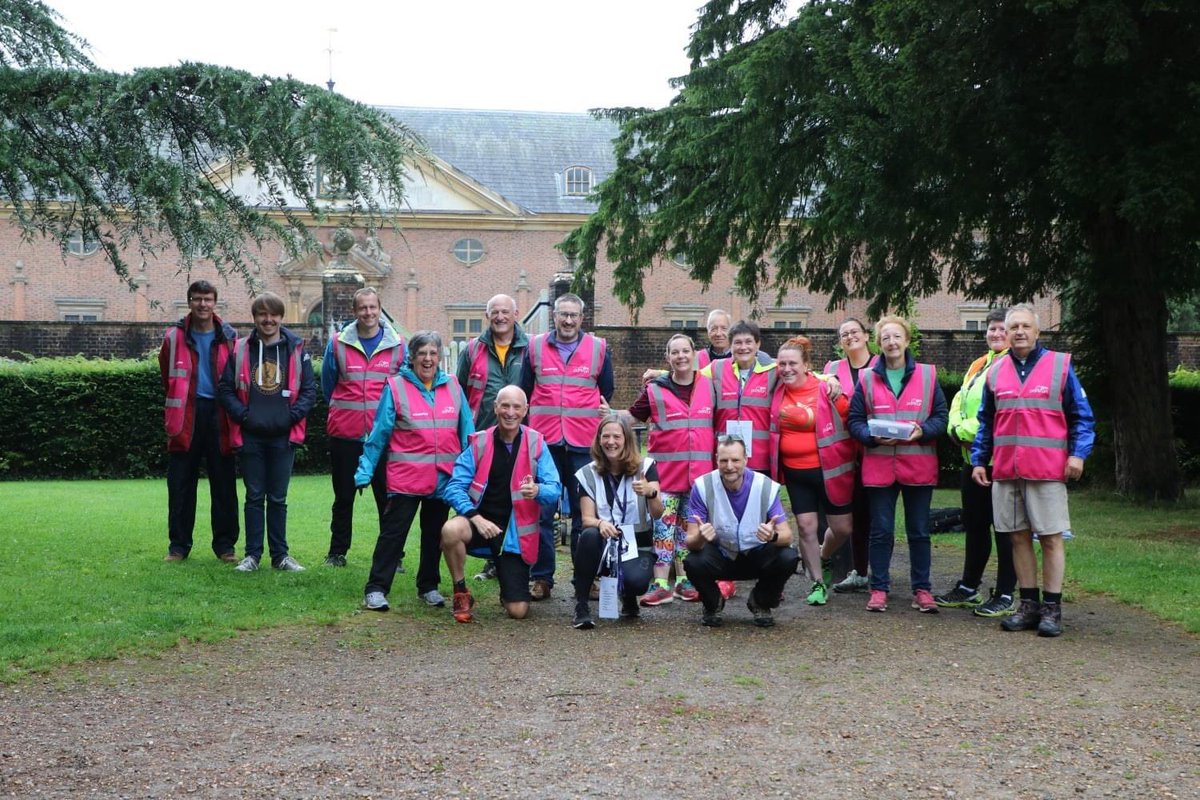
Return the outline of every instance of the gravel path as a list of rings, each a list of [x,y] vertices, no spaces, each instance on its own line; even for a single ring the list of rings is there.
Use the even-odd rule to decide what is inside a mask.
[[[445,610],[358,615],[335,627],[282,629],[203,647],[184,643],[158,658],[91,664],[0,689],[0,797],[377,797],[539,798],[826,797],[903,798],[1200,798],[1200,648],[1196,639],[1126,607],[1091,596],[1066,608],[1067,633],[1057,641],[999,631],[997,623],[955,611],[926,616],[909,609],[907,591],[894,592],[888,614],[867,614],[863,596],[837,596],[823,609],[802,605],[802,585],[793,583],[774,629],[753,628],[741,588],[718,631],[700,627],[697,607],[680,603],[645,611],[640,622],[604,622],[592,632],[573,631],[561,580],[554,599],[536,606],[530,621],[504,621],[491,600],[475,625],[455,625]],[[935,547],[935,589],[946,586],[962,551]],[[907,575],[899,548],[895,575]]]

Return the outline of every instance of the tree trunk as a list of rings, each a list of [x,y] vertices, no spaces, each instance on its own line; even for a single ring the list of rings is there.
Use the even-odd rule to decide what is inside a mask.
[[[1108,226],[1100,236],[1093,238],[1098,280],[1094,284],[1098,305],[1098,330],[1110,385],[1117,491],[1136,499],[1175,501],[1183,496],[1183,480],[1175,445],[1171,414],[1166,345],[1168,314],[1166,290],[1158,282],[1153,244],[1128,229],[1118,232],[1119,226]]]

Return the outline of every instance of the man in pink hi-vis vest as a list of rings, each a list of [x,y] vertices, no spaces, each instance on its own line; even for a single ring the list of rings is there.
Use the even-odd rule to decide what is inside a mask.
[[[1053,352],[1039,345],[1040,323],[1032,307],[1022,303],[1009,309],[1005,321],[1010,350],[989,367],[978,416],[979,428],[971,450],[972,479],[981,486],[991,485],[995,530],[1011,532],[1014,567],[1022,600],[1016,613],[1001,620],[1001,627],[1009,631],[1036,630],[1040,636],[1055,637],[1062,633],[1062,586],[1065,564],[1063,532],[1070,529],[1066,482],[1080,478],[1094,443],[1094,418],[1089,402],[1071,366],[1069,354]],[[1042,547],[1042,587],[1039,593],[1034,534]],[[986,466],[992,464],[992,481],[988,479]]]
[[[213,552],[220,561],[233,563],[237,561],[234,549],[240,533],[235,463],[230,440],[229,421],[217,398],[217,386],[225,365],[232,355],[237,336],[233,328],[216,316],[217,290],[208,280],[198,280],[189,285],[187,292],[189,313],[166,331],[158,359],[165,395],[165,428],[169,453],[167,473],[169,549],[164,561],[177,562],[187,559],[192,547],[200,467],[203,462],[208,476]]]
[[[608,414],[614,387],[611,358],[604,340],[582,331],[584,300],[570,292],[557,298],[554,305],[554,330],[532,337],[519,384],[529,398],[530,412],[528,425],[543,435],[560,476],[573,476],[578,470],[591,461],[590,443],[602,418]],[[538,559],[531,571],[533,601],[550,598],[555,572],[554,509],[543,509],[541,524],[541,542]],[[577,483],[570,477],[563,481],[570,507],[572,553],[582,529]]]

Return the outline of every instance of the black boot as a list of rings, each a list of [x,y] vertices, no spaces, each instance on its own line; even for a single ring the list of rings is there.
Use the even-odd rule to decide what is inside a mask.
[[[1041,617],[1038,627],[1038,635],[1044,637],[1056,637],[1062,634],[1062,607],[1061,602],[1042,602],[1040,611]]]
[[[1022,599],[1018,610],[1012,615],[1003,619],[1000,624],[1004,630],[1012,632],[1037,629],[1041,620],[1041,611],[1043,607],[1037,600]]]

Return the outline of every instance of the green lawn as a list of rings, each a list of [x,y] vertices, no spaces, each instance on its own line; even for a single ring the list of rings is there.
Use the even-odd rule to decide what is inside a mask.
[[[0,627],[0,681],[13,681],[30,672],[91,659],[160,651],[182,640],[215,640],[235,635],[240,631],[293,623],[330,623],[358,612],[376,532],[373,504],[365,494],[356,505],[356,539],[347,569],[321,567],[327,546],[331,493],[327,476],[294,477],[289,495],[289,542],[292,554],[309,570],[294,575],[266,569],[244,575],[215,560],[208,543],[207,485],[201,484],[198,535],[191,558],[180,564],[163,563],[167,546],[165,481],[0,482],[0,597],[4,598]],[[1195,502],[1182,509],[1140,508],[1103,494],[1072,494],[1072,519],[1078,538],[1068,545],[1068,587],[1072,594],[1104,592],[1200,634],[1200,519]],[[427,618],[431,625],[454,627],[448,612],[419,604],[414,587],[416,536],[410,538],[408,573],[398,578],[389,599],[395,612]],[[474,584],[480,616],[499,615],[494,583]],[[934,506],[957,505],[957,492],[938,492]],[[483,562],[468,560],[468,576]],[[961,537],[938,536],[938,542],[961,541]],[[443,567],[443,591],[449,589]]]
[[[243,631],[291,623],[330,623],[358,612],[377,532],[373,500],[367,492],[356,503],[356,536],[346,569],[321,567],[328,545],[331,490],[327,476],[298,476],[292,480],[289,495],[288,537],[291,554],[308,569],[302,573],[280,573],[266,566],[255,573],[239,573],[213,556],[209,534],[207,484],[201,481],[196,535],[191,558],[181,563],[162,562],[167,549],[165,480],[0,483],[0,597],[4,598],[0,621],[0,681],[14,680],[24,673],[95,658],[161,651],[181,640],[217,640]],[[431,624],[454,624],[445,609],[430,609],[417,601],[414,585],[418,536],[409,538],[407,574],[398,576],[389,599],[394,613],[428,616]],[[474,585],[481,617],[498,612],[494,583]],[[468,578],[482,562],[468,559]],[[450,589],[443,564],[443,591]]]

